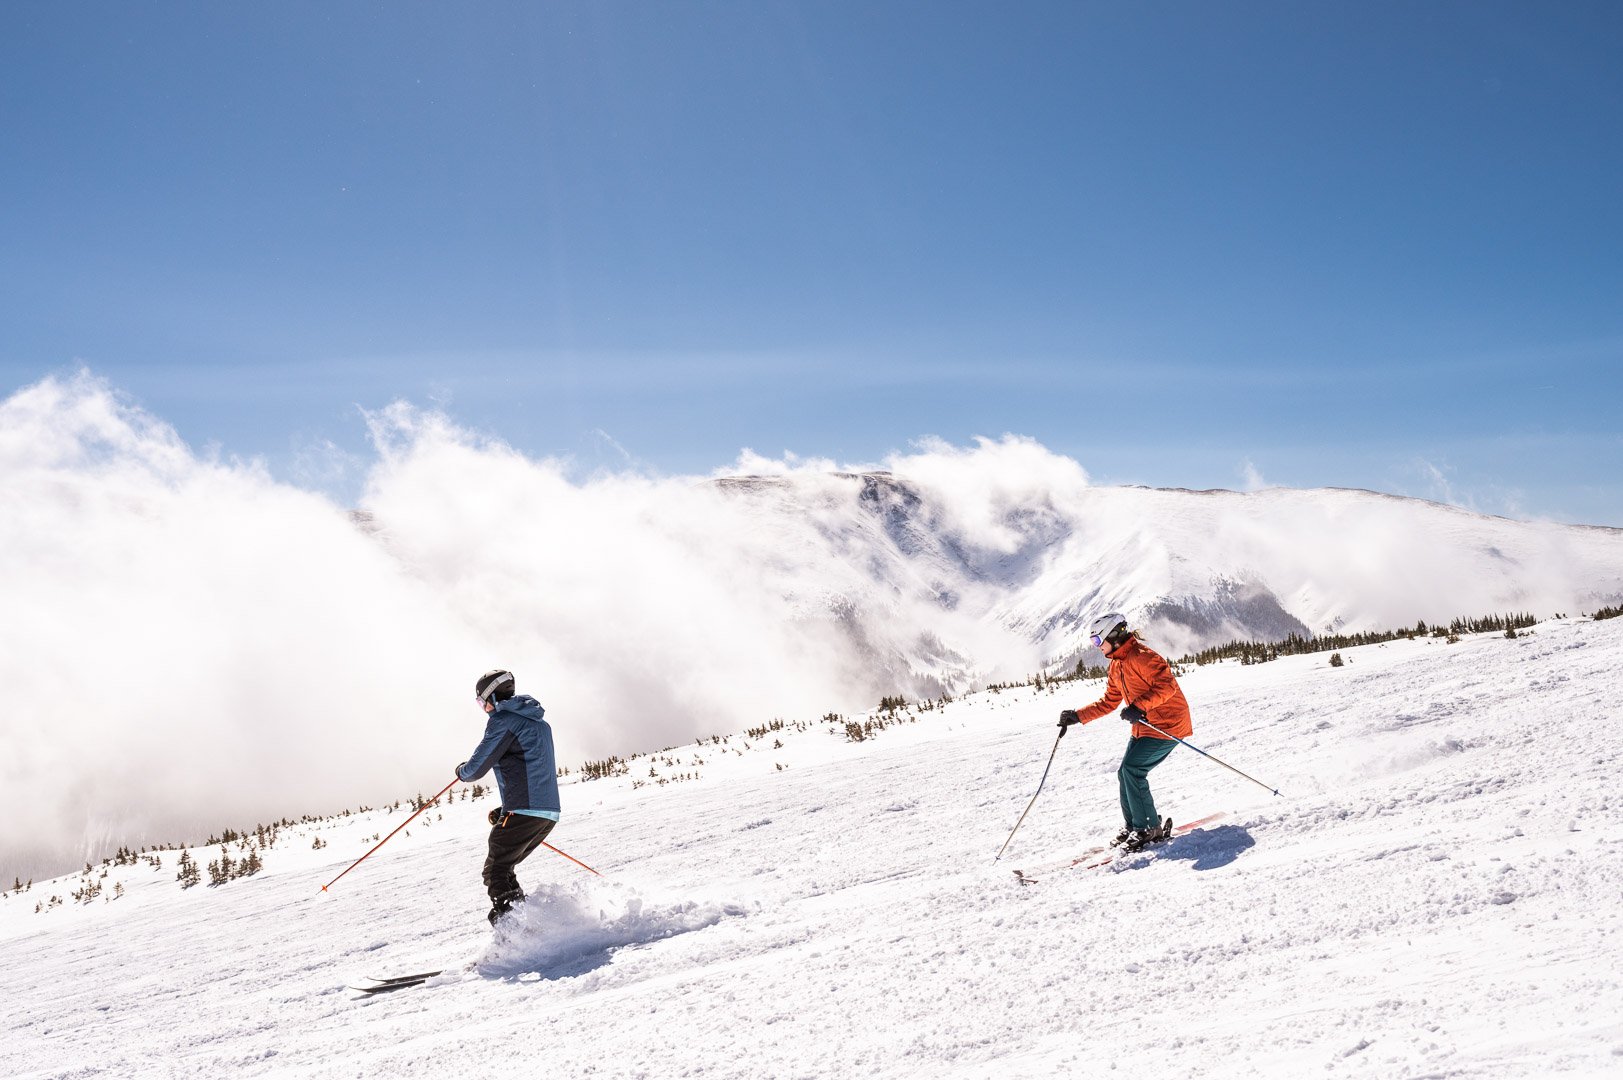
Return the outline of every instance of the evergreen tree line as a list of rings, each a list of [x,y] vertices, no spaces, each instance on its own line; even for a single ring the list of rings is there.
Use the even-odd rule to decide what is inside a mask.
[[[1460,635],[1499,631],[1513,637],[1515,631],[1535,625],[1537,619],[1530,613],[1510,613],[1472,618],[1456,618],[1446,625],[1430,626],[1422,619],[1414,627],[1396,630],[1325,634],[1306,637],[1295,633],[1278,642],[1238,641],[1212,647],[1184,656],[1178,663],[1200,666],[1225,660],[1237,660],[1243,665],[1268,662],[1283,656],[1315,653],[1426,636],[1458,640]]]

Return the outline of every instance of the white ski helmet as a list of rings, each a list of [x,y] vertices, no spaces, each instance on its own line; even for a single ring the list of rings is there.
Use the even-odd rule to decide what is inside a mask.
[[[1106,643],[1117,644],[1128,635],[1126,616],[1115,611],[1098,616],[1093,622],[1091,628],[1091,640],[1096,647]]]
[[[476,696],[481,704],[488,704],[495,700],[493,696],[505,686],[507,691],[503,698],[511,696],[516,688],[514,674],[503,669],[494,669],[487,672],[476,681]]]

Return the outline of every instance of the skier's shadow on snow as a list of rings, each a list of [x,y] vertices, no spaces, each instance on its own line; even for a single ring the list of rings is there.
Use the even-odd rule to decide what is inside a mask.
[[[1194,870],[1201,871],[1215,869],[1231,864],[1245,851],[1255,845],[1255,841],[1245,828],[1237,825],[1224,825],[1218,827],[1197,830],[1175,838],[1155,849],[1155,858],[1136,865],[1148,865],[1151,861],[1174,860],[1191,862]],[[1127,868],[1131,868],[1136,864],[1129,863]]]

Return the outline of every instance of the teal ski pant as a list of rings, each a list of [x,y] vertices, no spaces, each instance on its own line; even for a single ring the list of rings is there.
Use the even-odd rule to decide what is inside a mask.
[[[1131,738],[1118,772],[1121,806],[1126,826],[1132,829],[1144,829],[1157,827],[1161,824],[1147,780],[1148,772],[1162,762],[1177,744],[1174,740],[1148,737]]]

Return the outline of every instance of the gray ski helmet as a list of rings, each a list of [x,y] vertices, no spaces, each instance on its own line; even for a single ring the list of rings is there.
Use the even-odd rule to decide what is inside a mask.
[[[1116,644],[1125,639],[1128,634],[1125,615],[1111,611],[1098,617],[1093,622],[1091,628],[1091,640],[1096,647],[1106,643]]]
[[[503,669],[494,669],[487,672],[476,681],[476,696],[481,704],[488,704],[495,700],[503,700],[515,691],[515,678],[512,673]],[[494,697],[504,686],[508,692],[498,699]]]

